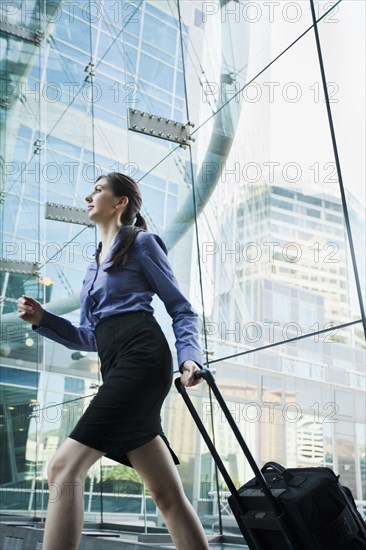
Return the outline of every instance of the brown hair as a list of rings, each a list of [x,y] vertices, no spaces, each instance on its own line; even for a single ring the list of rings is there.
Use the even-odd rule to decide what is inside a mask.
[[[147,231],[147,225],[145,220],[140,213],[142,202],[141,194],[137,184],[132,178],[124,174],[116,172],[113,172],[106,175],[99,176],[96,181],[100,180],[103,178],[107,179],[109,185],[113,193],[117,197],[126,196],[129,200],[127,205],[121,216],[120,221],[122,225],[118,235],[118,242],[112,253],[110,266],[103,270],[108,273],[114,271],[121,267],[125,266],[128,258],[128,254],[133,245],[139,231]],[[96,253],[96,259],[98,259],[101,250],[101,246],[99,246]]]

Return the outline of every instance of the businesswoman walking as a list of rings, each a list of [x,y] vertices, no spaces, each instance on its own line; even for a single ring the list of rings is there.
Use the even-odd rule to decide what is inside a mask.
[[[166,338],[154,316],[151,301],[154,294],[158,294],[172,318],[179,366],[184,385],[195,386],[194,372],[202,366],[202,353],[199,345],[197,315],[180,290],[167,258],[167,249],[160,237],[147,231],[146,223],[140,212],[142,200],[138,186],[132,178],[119,173],[112,173],[98,178],[91,193],[86,198],[89,218],[97,224],[101,237],[94,261],[88,265],[80,296],[80,324],[77,328],[70,322],[45,310],[40,303],[31,297],[24,295],[18,299],[18,316],[32,325],[33,330],[71,349],[98,352],[101,363],[102,385],[75,427],[49,462],[48,475],[50,495],[46,518],[43,550],[76,550],[80,542],[84,513],[83,489],[88,468],[104,455],[116,461],[133,467],[140,474],[165,520],[173,541],[179,550],[202,550],[208,547],[202,526],[184,491],[176,466],[179,462],[162,430],[160,416],[161,407],[172,383],[172,357]],[[51,498],[53,489],[57,492],[57,498]]]

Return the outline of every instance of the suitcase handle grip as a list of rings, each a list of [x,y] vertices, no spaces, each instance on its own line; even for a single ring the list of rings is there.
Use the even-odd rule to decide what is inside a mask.
[[[199,379],[203,378],[206,379],[206,373],[205,371],[209,369],[201,369],[194,372],[194,379]]]
[[[261,469],[263,473],[269,469],[273,469],[274,470],[282,476],[282,477],[287,483],[291,481],[294,477],[292,474],[281,465],[275,462],[271,461],[265,464]]]

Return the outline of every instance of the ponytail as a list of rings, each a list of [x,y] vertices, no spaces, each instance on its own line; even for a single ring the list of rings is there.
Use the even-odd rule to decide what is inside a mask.
[[[135,217],[135,221],[134,226],[136,227],[140,227],[145,230],[147,230],[147,224],[140,212],[137,212],[137,213]]]

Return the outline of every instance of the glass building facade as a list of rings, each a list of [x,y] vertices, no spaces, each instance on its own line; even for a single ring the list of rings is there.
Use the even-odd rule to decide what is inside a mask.
[[[138,180],[143,199],[142,213],[151,231],[163,237],[180,287],[199,314],[202,348],[233,415],[260,465],[272,459],[288,466],[329,466],[339,473],[342,483],[350,487],[361,510],[366,502],[365,322],[362,295],[365,280],[364,243],[365,226],[362,154],[365,146],[362,110],[363,73],[347,61],[361,55],[363,2],[316,2],[316,14],[345,191],[342,197],[322,85],[310,6],[306,3],[128,1],[111,2],[27,0],[1,3],[0,62],[0,131],[2,255],[1,282],[1,514],[44,519],[48,500],[47,463],[81,416],[101,382],[97,354],[74,352],[37,335],[17,315],[17,298],[23,294],[31,295],[49,310],[77,324],[79,320],[79,294],[87,265],[93,258],[98,238],[95,228],[82,219],[86,197],[98,175],[113,171],[123,171]],[[226,503],[227,489],[220,477],[218,496],[215,465],[174,386],[163,409],[163,428],[181,462],[179,469],[186,491],[208,533],[217,531],[221,515],[224,532],[234,528]],[[90,469],[85,489],[85,522],[162,528],[163,520],[135,471],[104,458]],[[236,484],[240,485],[253,476],[214,400],[210,406],[210,396],[204,383],[190,393]],[[128,114],[130,108],[180,123],[193,122],[190,132],[195,139],[188,148],[131,130]],[[156,316],[168,338],[177,369],[171,320],[157,296],[153,301]],[[81,217],[77,223],[66,216],[51,220],[49,204],[63,205]]]

